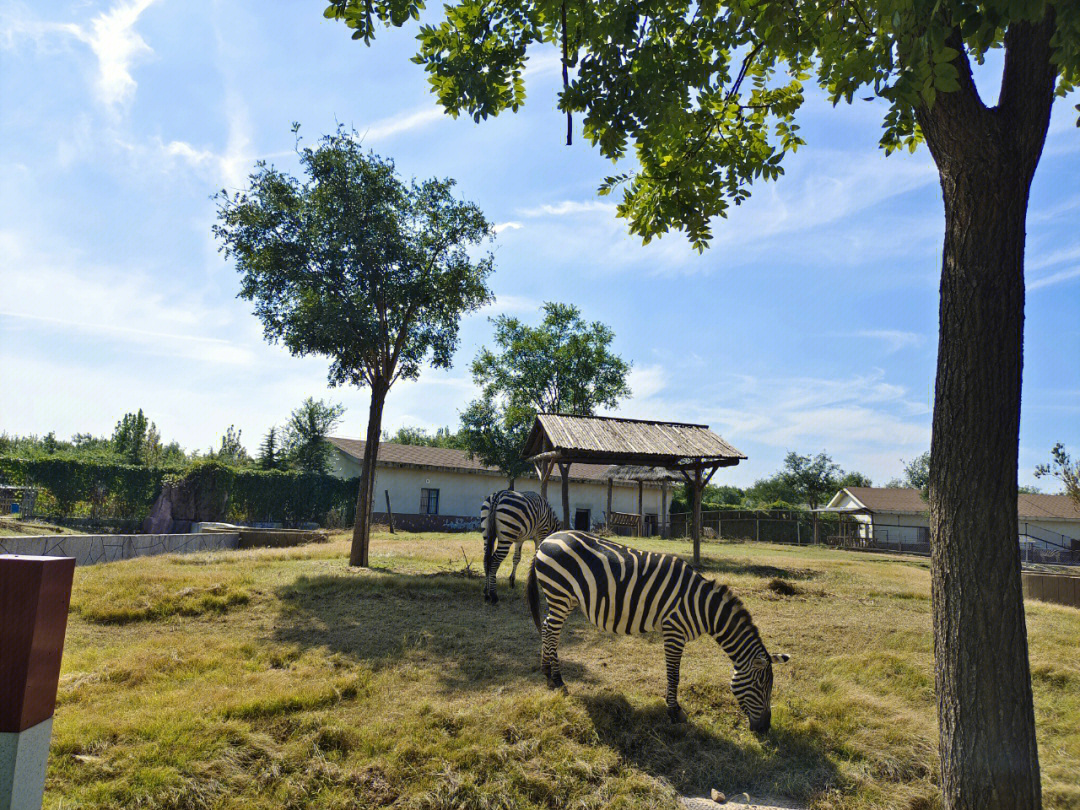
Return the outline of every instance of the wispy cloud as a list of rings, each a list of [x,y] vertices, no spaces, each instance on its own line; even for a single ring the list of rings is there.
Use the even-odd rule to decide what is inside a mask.
[[[1058,249],[1027,262],[1025,264],[1026,269],[1031,270],[1035,270],[1053,266],[1057,264],[1080,259],[1080,244],[1076,244],[1068,247]]]
[[[616,208],[615,204],[603,202],[596,200],[566,200],[553,204],[543,204],[532,208],[519,209],[519,213],[525,217],[558,217],[589,212],[600,211],[614,215]]]
[[[441,107],[426,106],[375,121],[367,126],[358,127],[358,130],[365,142],[383,140],[402,133],[426,127],[444,117],[444,112]]]
[[[897,330],[862,330],[841,335],[883,341],[886,345],[888,353],[892,353],[908,347],[920,345],[924,340],[923,336],[913,332]]]
[[[520,222],[512,221],[501,223],[497,223],[494,227],[495,233],[500,233],[507,230],[520,230],[525,226]]]
[[[143,12],[153,4],[156,0],[131,0],[117,3],[85,24],[56,22],[42,20],[25,11],[25,7],[16,7],[19,11],[8,10],[3,17],[2,43],[9,48],[21,39],[29,39],[40,47],[47,45],[48,41],[57,37],[72,38],[89,46],[98,61],[93,83],[96,96],[106,107],[115,108],[127,105],[134,96],[137,84],[131,73],[135,62],[152,56],[153,50],[137,32],[135,26]]]
[[[1071,269],[1058,272],[1026,283],[1026,289],[1030,291],[1044,288],[1075,279],[1080,278],[1080,267],[1076,267]]]

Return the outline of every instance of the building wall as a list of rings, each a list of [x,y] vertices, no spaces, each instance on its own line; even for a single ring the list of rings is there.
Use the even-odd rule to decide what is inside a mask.
[[[422,488],[439,489],[439,515],[471,518],[478,516],[482,502],[491,493],[506,488],[508,482],[502,475],[480,471],[458,471],[434,468],[378,467],[376,473],[373,512],[384,513],[386,507],[385,492],[389,491],[392,511],[397,515],[414,515],[420,512]],[[600,523],[607,508],[607,482],[584,482],[571,480],[569,488],[571,521],[579,508],[588,508],[593,525]],[[613,488],[612,510],[637,513],[637,485],[616,482]],[[335,448],[331,470],[336,475],[349,478],[360,476],[361,466],[359,461]],[[659,514],[661,503],[661,487],[646,485],[644,489],[643,510],[645,514]],[[548,500],[561,518],[561,480],[552,477],[548,486]],[[539,480],[534,477],[521,477],[515,483],[516,490],[539,492]]]

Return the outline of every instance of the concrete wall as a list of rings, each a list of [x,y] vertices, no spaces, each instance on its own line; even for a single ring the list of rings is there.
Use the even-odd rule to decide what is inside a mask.
[[[201,533],[196,534],[122,535],[48,535],[29,537],[0,537],[0,554],[16,554],[42,556],[62,556],[75,557],[77,566],[171,553],[187,553],[238,548],[239,533]]]
[[[386,509],[385,491],[389,490],[394,516],[418,515],[421,504],[421,488],[439,489],[439,515],[448,517],[454,523],[478,517],[482,502],[491,493],[507,487],[507,481],[502,475],[480,471],[459,471],[430,468],[377,467],[373,512],[384,513]],[[570,496],[571,521],[577,509],[588,508],[593,525],[600,524],[607,509],[607,482],[574,482],[571,467]],[[637,513],[637,485],[616,483],[613,489],[612,510]],[[360,476],[360,462],[337,450],[333,455],[333,473],[350,478]],[[659,486],[646,485],[644,489],[644,513],[660,514],[661,490]],[[561,518],[561,480],[552,477],[548,487],[548,500]],[[515,483],[516,490],[539,492],[539,481],[535,478],[521,477]]]

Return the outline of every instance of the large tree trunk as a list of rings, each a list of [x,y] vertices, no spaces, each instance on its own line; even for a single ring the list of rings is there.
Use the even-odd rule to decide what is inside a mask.
[[[940,330],[929,491],[932,540],[932,596],[942,784],[946,808],[1024,810],[1042,806],[1018,546],[1017,473],[1024,310],[1023,258],[1028,191],[1048,125],[1053,79],[1048,60],[1048,32],[1041,26],[1013,26],[1006,38],[1006,66],[1000,107],[988,110],[980,103],[969,73],[961,70],[961,91],[940,96],[933,109],[919,111],[919,121],[939,169],[946,217],[940,304]]]
[[[376,465],[381,434],[381,424],[383,409],[389,386],[379,379],[371,386],[371,400],[360,485],[358,493],[350,558],[350,566],[367,567]]]

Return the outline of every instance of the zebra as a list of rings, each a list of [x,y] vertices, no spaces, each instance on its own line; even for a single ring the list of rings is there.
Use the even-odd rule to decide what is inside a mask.
[[[482,534],[484,538],[484,562],[485,582],[483,590],[484,600],[493,604],[498,602],[496,591],[496,572],[508,553],[511,543],[515,544],[513,564],[509,580],[510,587],[514,587],[516,570],[520,561],[523,542],[531,538],[536,544],[561,527],[560,523],[547,501],[538,493],[504,490],[491,494],[483,503],[480,512]],[[494,510],[495,520],[488,519]]]
[[[769,654],[747,610],[729,588],[700,575],[675,555],[636,550],[581,531],[559,531],[539,544],[526,582],[529,607],[541,636],[541,669],[552,688],[564,688],[557,652],[560,632],[569,614],[578,604],[589,620],[601,630],[627,635],[662,630],[667,672],[666,704],[671,721],[678,723],[687,719],[677,700],[680,663],[685,643],[705,634],[712,635],[735,665],[731,688],[754,733],[768,732],[771,722],[772,663],[789,661],[789,654]],[[541,622],[539,593],[542,588],[547,602],[547,617]]]

